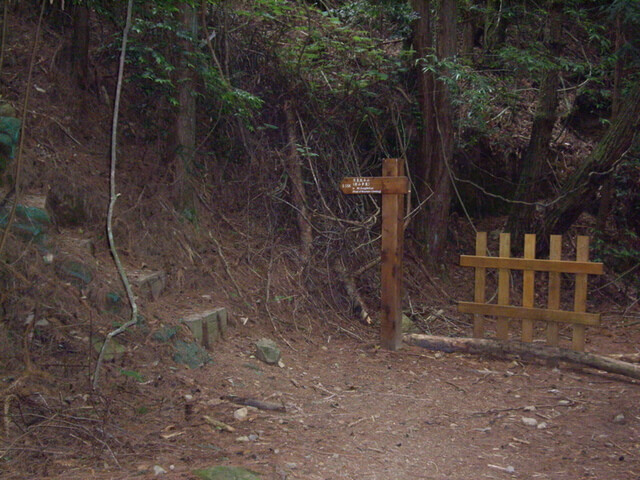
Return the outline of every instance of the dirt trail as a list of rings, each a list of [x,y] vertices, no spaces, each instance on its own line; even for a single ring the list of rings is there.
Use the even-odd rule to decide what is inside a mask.
[[[124,468],[136,472],[136,478],[153,478],[152,467],[158,464],[168,471],[163,478],[194,478],[190,472],[195,468],[219,464],[244,466],[260,473],[263,479],[300,479],[311,480],[348,479],[478,479],[482,478],[563,479],[640,479],[640,386],[627,380],[590,371],[582,371],[457,355],[435,354],[412,347],[397,353],[384,352],[351,339],[336,337],[322,347],[302,341],[288,340],[295,351],[283,345],[285,368],[269,367],[250,357],[257,332],[242,327],[233,331],[230,339],[217,347],[214,363],[197,370],[175,372],[180,384],[167,377],[155,389],[174,381],[174,388],[154,416],[155,425],[146,424],[144,415],[130,429],[139,433],[138,451],[148,441],[148,457]],[[286,404],[287,414],[250,409],[248,420],[236,421],[232,413],[241,406],[218,399],[223,395],[235,395]],[[236,428],[233,433],[217,431],[202,419],[205,415]],[[194,407],[185,421],[183,393],[193,394]]]

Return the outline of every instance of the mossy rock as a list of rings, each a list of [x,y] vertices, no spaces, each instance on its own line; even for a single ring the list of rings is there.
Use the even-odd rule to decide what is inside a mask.
[[[46,240],[46,233],[51,222],[49,216],[45,210],[36,207],[32,207],[21,205],[16,206],[16,215],[12,227],[12,231],[18,236],[26,241],[33,241],[39,244],[43,244]],[[7,225],[11,210],[11,207],[5,207],[0,212],[0,228]]]
[[[205,349],[204,349],[196,343],[192,342],[186,342],[182,340],[177,340],[175,344],[176,352],[173,357],[174,361],[177,363],[185,364],[191,368],[196,368],[202,366],[211,361],[209,356]]]
[[[19,139],[21,127],[21,121],[17,118],[9,116],[0,116],[0,152],[2,156],[8,159],[12,159],[14,158]]]
[[[214,467],[206,468],[193,471],[194,475],[203,480],[260,480],[260,477],[255,473],[249,470],[240,467],[220,466],[216,466]]]
[[[103,361],[110,361],[120,359],[124,354],[127,348],[115,340],[111,339],[107,345],[104,352]],[[101,352],[104,341],[99,339],[95,339],[92,341],[94,350],[99,354]]]
[[[78,261],[67,259],[68,260],[63,260],[56,265],[56,271],[59,277],[68,281],[78,288],[84,287],[91,283],[93,276],[91,269],[86,265]]]

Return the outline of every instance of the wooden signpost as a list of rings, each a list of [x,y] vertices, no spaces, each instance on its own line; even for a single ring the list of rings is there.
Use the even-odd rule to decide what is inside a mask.
[[[343,179],[340,186],[341,190],[344,194],[382,194],[382,245],[381,304],[382,308],[381,331],[381,345],[385,348],[393,350],[400,348],[402,340],[402,267],[404,224],[404,195],[410,192],[408,179],[404,174],[404,162],[400,159],[384,159],[382,177],[348,177]]]

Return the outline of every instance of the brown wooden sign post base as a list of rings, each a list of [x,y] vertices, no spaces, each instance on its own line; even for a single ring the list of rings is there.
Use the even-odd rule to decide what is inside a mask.
[[[383,177],[349,177],[342,180],[340,187],[342,192],[346,194],[382,194],[382,245],[381,304],[382,308],[381,329],[381,347],[391,350],[396,350],[401,347],[402,339],[402,269],[404,222],[404,196],[410,192],[408,179],[404,174],[404,162],[399,159],[384,159],[383,164]]]

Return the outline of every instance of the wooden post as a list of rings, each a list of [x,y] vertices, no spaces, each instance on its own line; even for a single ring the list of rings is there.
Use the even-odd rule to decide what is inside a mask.
[[[553,310],[560,310],[561,296],[561,272],[549,272],[549,286],[547,308]],[[550,249],[549,260],[561,260],[561,255],[562,237],[559,235],[550,235]],[[547,325],[547,343],[552,346],[558,346],[559,342],[559,323],[550,321]]]
[[[486,297],[486,268],[482,267],[475,267],[475,279],[474,302],[479,303],[485,303]],[[487,232],[477,232],[476,239],[476,256],[487,256]],[[473,336],[476,338],[482,338],[484,335],[484,316],[479,314],[474,314]]]
[[[498,275],[498,305],[509,305],[510,295],[510,270],[507,268],[500,268]],[[511,252],[510,239],[510,233],[500,233],[499,250],[499,257],[510,257]],[[500,317],[497,322],[497,330],[496,335],[499,340],[507,340],[509,336],[509,318]]]
[[[534,270],[524,270],[523,275],[523,289],[522,306],[526,308],[534,308],[534,296],[535,274]],[[526,259],[535,259],[535,248],[536,238],[535,234],[525,234],[524,257]],[[534,325],[534,321],[529,319],[522,319],[522,342],[533,342]]]
[[[575,283],[574,312],[586,312],[587,286],[587,274],[576,274]],[[578,351],[583,351],[585,347],[585,325],[573,325],[572,349]],[[578,236],[577,241],[576,261],[588,261],[589,253],[589,236]]]
[[[404,176],[404,162],[400,159],[385,159],[383,163],[383,177],[352,177],[343,179],[340,187],[342,192],[346,194],[363,194],[382,193],[382,243],[381,304],[382,308],[381,329],[381,345],[385,348],[393,350],[400,348],[402,341],[402,267],[404,224],[403,218],[404,212],[404,195],[409,192],[408,178]]]
[[[381,331],[381,343],[383,347],[392,350],[396,350],[401,346],[402,338],[402,263],[404,227],[403,229],[404,199],[404,194],[382,194],[382,241],[381,304],[382,308]],[[394,177],[403,176],[403,163],[397,159],[385,159],[383,165],[383,176]]]

